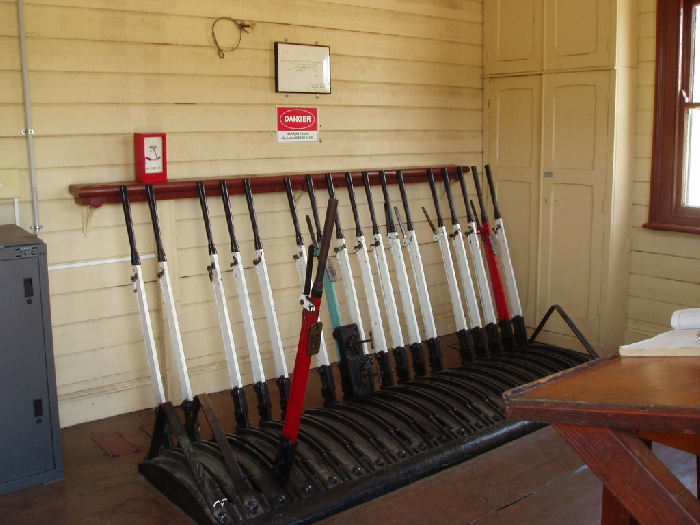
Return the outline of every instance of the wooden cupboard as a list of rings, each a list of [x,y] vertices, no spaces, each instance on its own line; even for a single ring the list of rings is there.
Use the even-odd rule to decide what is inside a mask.
[[[598,0],[584,3],[567,0],[489,0],[485,2],[484,158],[493,168],[527,323],[533,327],[551,304],[560,304],[595,347],[604,352],[617,350],[622,338],[625,320],[632,152],[630,145],[634,126],[632,108],[635,72],[626,39],[633,38],[632,10],[626,1]],[[555,344],[571,344],[568,327],[557,319],[549,324],[545,337]]]

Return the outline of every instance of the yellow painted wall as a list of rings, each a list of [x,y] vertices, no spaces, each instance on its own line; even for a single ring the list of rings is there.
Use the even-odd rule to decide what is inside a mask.
[[[647,220],[649,200],[654,99],[656,0],[639,0],[639,60],[635,178],[633,199],[630,285],[626,337],[627,342],[637,341],[670,329],[670,318],[673,311],[680,308],[700,307],[700,237],[696,235],[648,230],[641,227]]]
[[[106,2],[98,0],[25,0],[25,12],[42,231],[49,248],[52,305],[61,423],[65,426],[153,405],[153,400],[127,262],[105,263],[107,259],[127,257],[128,248],[120,207],[108,205],[91,213],[74,204],[67,190],[69,184],[133,180],[132,133],[163,130],[168,133],[170,176],[176,179],[449,164],[480,164],[482,149],[482,2],[363,0],[207,1]],[[666,330],[672,310],[697,305],[700,249],[698,236],[643,230],[648,204],[653,99],[655,0],[639,0],[639,74],[629,309],[625,339],[630,342]],[[215,391],[227,388],[227,376],[205,267],[207,260],[197,202],[160,202],[160,211],[177,294],[194,391]],[[19,170],[21,178],[21,221],[27,229],[32,223],[23,116],[16,1],[0,0],[0,170]],[[297,286],[291,256],[294,247],[284,198],[262,195],[257,198],[262,233],[269,255],[285,347],[292,355],[298,328]],[[285,41],[332,46],[333,90],[332,95],[286,95],[274,93],[273,42]],[[318,105],[322,142],[317,144],[277,144],[274,133],[275,105]],[[233,202],[268,374],[273,372],[252,259],[251,236],[242,199]],[[416,225],[424,244],[440,333],[454,329],[438,252],[428,247],[428,227],[422,220]],[[254,31],[243,35],[240,48],[220,60],[210,40],[211,23],[221,15],[257,23]],[[163,328],[153,259],[145,259],[144,266],[156,330]],[[153,253],[147,210],[140,204],[134,210],[141,254]],[[227,281],[235,338],[245,356],[243,332],[232,283]],[[212,203],[216,237],[225,254],[226,232],[219,203]],[[14,222],[12,202],[0,201],[0,222]],[[167,355],[161,355],[172,397],[178,392]],[[430,203],[427,187],[411,188],[417,206]],[[340,209],[344,225],[352,224],[347,202]],[[250,382],[250,372],[244,362],[244,379]],[[308,210],[304,197],[301,212]]]
[[[128,247],[120,206],[105,206],[91,213],[75,204],[67,191],[70,184],[133,180],[133,132],[168,132],[170,178],[218,178],[264,174],[482,163],[482,1],[403,0],[206,0],[122,0],[24,0],[42,235],[48,244],[55,351],[61,424],[66,426],[154,405],[128,262],[106,263],[110,259],[127,257]],[[185,347],[195,392],[222,390],[229,387],[206,269],[207,255],[197,201],[160,202],[159,210],[178,299]],[[0,0],[0,170],[20,170],[22,226],[32,225],[23,115],[16,1]],[[283,338],[289,356],[295,351],[299,315],[297,278],[290,257],[295,252],[285,197],[262,195],[256,199],[263,238],[267,249]],[[274,90],[273,42],[284,41],[331,46],[332,95],[278,95]],[[307,144],[277,144],[274,134],[276,105],[318,105],[322,142]],[[274,373],[252,260],[251,232],[242,199],[233,201],[267,373]],[[242,36],[240,48],[219,59],[211,39],[211,23],[224,15],[256,24],[254,31]],[[425,249],[440,334],[454,330],[438,251]],[[156,331],[164,333],[153,259],[145,259],[144,267]],[[136,232],[142,255],[154,251],[148,216],[144,205],[134,206]],[[238,351],[245,355],[244,336],[231,280],[227,284]],[[226,254],[226,232],[219,203],[212,203],[216,239]],[[178,391],[168,357],[161,350],[170,396],[177,399]],[[416,207],[430,204],[427,187],[410,188]],[[11,204],[0,200],[0,222],[15,222]],[[416,227],[427,246],[429,238],[427,225],[421,220]],[[344,225],[352,222],[346,204],[341,210]],[[244,381],[252,380],[244,358]]]

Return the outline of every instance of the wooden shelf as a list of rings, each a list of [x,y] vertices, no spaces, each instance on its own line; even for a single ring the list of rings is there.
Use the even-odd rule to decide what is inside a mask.
[[[120,187],[126,185],[130,202],[146,201],[145,184],[131,181],[100,184],[78,184],[69,186],[69,191],[77,204],[97,208],[105,204],[121,204]],[[284,177],[289,176],[294,190],[306,190],[305,175],[301,174],[287,175],[239,177],[226,179],[230,196],[244,194],[243,180],[249,177],[252,190],[257,193],[285,192]],[[152,184],[159,200],[198,198],[197,184],[199,180],[205,180],[205,188],[208,195],[220,195],[219,179],[189,179]],[[458,180],[457,166],[450,167],[414,168],[400,170],[406,184],[427,182],[427,169],[433,169],[437,181],[442,181],[442,169],[447,169],[452,180]],[[326,173],[312,175],[315,188],[326,189]],[[333,172],[335,188],[346,187],[345,172]],[[388,184],[397,184],[396,170],[384,170]],[[379,185],[379,170],[369,171],[371,185]],[[352,172],[354,186],[361,185],[362,172]]]

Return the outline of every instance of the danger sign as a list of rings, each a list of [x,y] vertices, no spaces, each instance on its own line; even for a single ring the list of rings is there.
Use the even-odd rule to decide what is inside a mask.
[[[318,107],[287,107],[277,106],[277,138],[278,142],[319,142],[318,121]]]

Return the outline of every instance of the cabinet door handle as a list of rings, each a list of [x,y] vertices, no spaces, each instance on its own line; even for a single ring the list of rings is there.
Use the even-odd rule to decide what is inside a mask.
[[[25,278],[24,281],[24,292],[25,298],[29,298],[34,296],[33,283],[33,279],[31,278]]]
[[[35,399],[33,402],[34,414],[34,418],[38,418],[43,416],[43,403],[42,399]]]

